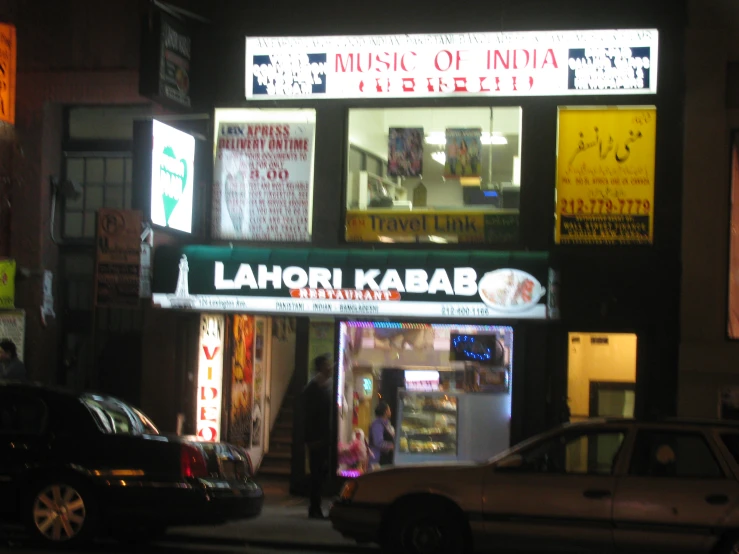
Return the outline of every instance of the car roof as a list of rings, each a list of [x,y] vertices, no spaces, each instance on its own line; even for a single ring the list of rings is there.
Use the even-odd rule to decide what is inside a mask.
[[[739,422],[716,419],[704,418],[688,418],[674,417],[652,418],[627,418],[608,417],[604,418],[591,418],[584,420],[567,424],[564,426],[611,425],[638,425],[666,427],[703,427],[724,428],[739,431]]]
[[[87,397],[96,397],[104,399],[113,399],[121,403],[121,401],[110,395],[87,391],[83,392],[79,392],[62,386],[51,386],[35,382],[0,379],[0,390],[32,391],[33,393],[40,394],[47,397],[52,397],[76,400]]]

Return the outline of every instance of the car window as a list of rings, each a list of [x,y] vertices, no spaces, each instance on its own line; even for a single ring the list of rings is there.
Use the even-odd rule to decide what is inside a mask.
[[[721,438],[724,443],[735,461],[739,464],[739,434],[722,434]]]
[[[552,437],[521,452],[523,463],[519,471],[544,473],[606,475],[613,474],[617,457],[626,434],[625,430],[609,430],[607,431],[568,431]]]
[[[131,407],[131,410],[140,421],[140,423],[146,434],[155,435],[160,435],[158,429],[148,416],[144,415],[140,410]]]
[[[127,410],[125,406],[118,402],[108,398],[97,396],[90,396],[83,399],[85,404],[91,412],[101,430],[106,433],[111,434],[137,434],[139,429],[129,410]]]
[[[710,447],[704,436],[700,433],[694,432],[677,432],[653,430],[643,430],[638,432],[635,443],[629,470],[629,475],[654,477],[691,478],[718,478],[723,477],[723,472]]]
[[[15,434],[19,433],[34,434],[42,434],[46,428],[48,410],[46,405],[41,399],[22,395],[5,393],[0,395],[0,434]]]

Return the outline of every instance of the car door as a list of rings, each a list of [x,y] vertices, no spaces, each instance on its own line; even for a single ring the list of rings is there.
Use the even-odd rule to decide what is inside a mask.
[[[579,426],[567,429],[520,450],[521,465],[504,469],[493,464],[485,479],[483,495],[483,509],[487,539],[486,545],[492,549],[517,549],[541,552],[548,551],[593,551],[602,554],[613,551],[612,520],[612,503],[615,486],[614,467],[622,445],[628,433],[628,427],[602,427]]]
[[[11,514],[16,512],[20,479],[27,468],[43,464],[49,455],[48,438],[45,433],[48,416],[47,406],[41,399],[29,393],[18,391],[10,391],[2,390],[0,394],[0,513]]]
[[[739,485],[729,474],[727,467],[709,436],[700,428],[685,429],[641,428],[637,433],[626,472],[617,478],[616,493],[614,505],[614,535],[618,551],[633,553],[682,552],[698,553],[711,551],[729,514],[739,503]]]

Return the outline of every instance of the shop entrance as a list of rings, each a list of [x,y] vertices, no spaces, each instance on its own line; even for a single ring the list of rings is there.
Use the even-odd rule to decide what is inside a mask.
[[[567,398],[571,421],[577,421],[592,417],[634,417],[637,351],[637,334],[609,333],[569,333],[568,374]]]

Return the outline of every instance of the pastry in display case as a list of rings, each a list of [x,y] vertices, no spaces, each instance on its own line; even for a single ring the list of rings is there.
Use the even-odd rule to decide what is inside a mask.
[[[458,399],[455,395],[442,392],[417,392],[400,390],[398,401],[398,427],[396,451],[396,463],[422,461],[418,455],[427,455],[429,460],[444,459],[457,459],[457,429]]]

